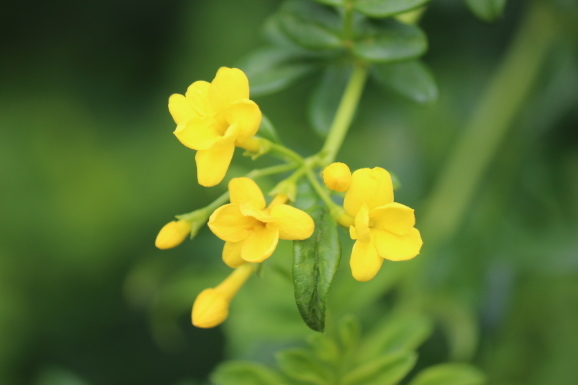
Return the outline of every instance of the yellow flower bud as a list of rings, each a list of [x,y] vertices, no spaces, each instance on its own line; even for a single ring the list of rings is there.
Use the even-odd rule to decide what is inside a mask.
[[[326,186],[330,189],[339,192],[343,192],[347,190],[350,186],[352,177],[349,167],[343,163],[337,162],[333,163],[324,169],[323,174],[323,179]]]
[[[168,222],[159,232],[155,241],[155,246],[160,249],[169,249],[177,246],[183,242],[187,236],[191,233],[192,225],[191,221],[181,220]]]
[[[229,305],[230,301],[228,297],[221,292],[213,288],[209,288],[202,291],[195,300],[192,310],[192,322],[194,326],[201,328],[212,328],[222,323],[227,318]]]
[[[254,271],[253,264],[246,264],[237,268],[220,284],[216,287],[203,290],[197,297],[193,305],[191,316],[193,326],[201,328],[211,328],[219,325],[227,318],[230,301]]]

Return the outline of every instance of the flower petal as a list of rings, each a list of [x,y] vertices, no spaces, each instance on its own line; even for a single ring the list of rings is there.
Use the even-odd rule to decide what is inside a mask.
[[[207,115],[208,91],[209,91],[210,83],[203,81],[196,81],[188,87],[187,91],[185,95],[187,99],[190,103],[193,109],[197,112],[200,117],[203,117]]]
[[[358,240],[354,244],[350,260],[350,265],[354,279],[361,282],[365,282],[370,280],[376,276],[382,265],[384,260],[379,255],[373,242],[362,242]]]
[[[246,99],[242,99],[228,105],[223,112],[226,119],[229,125],[237,124],[239,130],[237,138],[237,142],[241,143],[253,137],[257,132],[261,123],[262,114],[257,104],[250,100]]]
[[[222,258],[226,265],[232,268],[239,267],[247,262],[241,258],[241,250],[243,242],[226,242],[223,249]]]
[[[235,147],[234,144],[234,138],[229,138],[225,137],[214,143],[213,146],[206,150],[199,150],[196,155],[196,158],[198,183],[203,186],[208,187],[214,186],[221,182],[225,176],[233,156]]]
[[[261,262],[271,256],[277,245],[279,237],[279,229],[262,225],[260,226],[255,226],[248,237],[243,243],[241,251],[241,256],[245,261],[252,262]]]
[[[233,204],[228,204],[217,208],[209,218],[208,225],[212,232],[221,239],[230,242],[238,242],[244,240],[249,236],[250,230],[257,222],[254,218],[244,216],[239,209],[239,205]]]
[[[371,169],[365,168],[357,170],[353,173],[351,184],[345,195],[344,204],[344,210],[354,218],[363,204],[366,203],[370,211],[376,207],[381,206],[393,202],[393,187],[390,174],[384,169],[379,167]]]
[[[370,212],[370,217],[373,222],[375,228],[381,230],[389,231],[399,235],[407,234],[415,225],[415,219],[414,210],[406,206],[399,203],[394,202],[376,208]]]
[[[369,211],[365,202],[361,207],[356,217],[355,216],[354,224],[357,236],[362,242],[371,242],[371,236],[369,224]]]
[[[215,142],[222,138],[217,132],[217,128],[218,122],[211,118],[200,118],[194,117],[178,125],[174,133],[178,140],[187,147],[197,150],[206,150],[213,146]]]
[[[178,94],[174,94],[169,97],[168,105],[169,111],[174,120],[176,124],[181,124],[192,118],[196,118],[200,117],[191,104],[186,98],[185,96]]]
[[[230,104],[240,99],[249,99],[249,85],[248,80],[244,72],[238,69],[234,68],[221,67],[218,71],[208,91],[208,110],[213,113],[218,113]]]
[[[231,203],[239,204],[250,203],[255,209],[262,210],[266,207],[265,199],[259,187],[252,179],[246,177],[232,178],[228,185]]]
[[[267,225],[270,227],[277,227],[279,230],[279,238],[287,240],[301,240],[309,238],[313,233],[315,225],[313,220],[306,212],[291,206],[284,204],[276,204],[271,207],[271,215],[275,220]]]
[[[375,243],[380,256],[388,260],[397,261],[409,260],[419,254],[421,247],[423,243],[419,232],[416,228],[412,228],[406,235],[399,235],[391,232],[376,230],[372,231]]]

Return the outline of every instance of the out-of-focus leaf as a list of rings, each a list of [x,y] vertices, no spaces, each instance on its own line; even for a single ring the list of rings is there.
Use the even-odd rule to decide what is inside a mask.
[[[408,315],[403,314],[391,316],[383,323],[376,325],[375,329],[371,331],[364,338],[357,357],[358,361],[362,362],[384,353],[398,351],[408,351],[416,349],[430,334],[432,329],[431,321],[426,317],[418,315]]]
[[[327,68],[324,73],[319,84],[313,93],[309,105],[309,120],[315,131],[317,133],[323,137],[327,135],[334,119],[336,112],[351,72],[351,68],[343,65],[335,65]]]
[[[282,371],[289,377],[302,381],[319,385],[325,385],[332,382],[333,378],[332,372],[322,364],[314,359],[305,349],[291,349],[277,353],[276,356],[278,364]]]
[[[291,40],[303,47],[316,50],[334,49],[342,46],[342,42],[340,34],[341,26],[341,21],[335,10],[322,5],[302,0],[292,0],[283,4],[277,16],[281,28]]]
[[[352,50],[356,57],[373,62],[391,62],[407,60],[418,57],[426,51],[427,47],[427,42],[425,34],[416,26],[405,24],[392,19],[376,20],[365,19],[355,24],[355,39]]]
[[[426,104],[435,101],[438,97],[438,88],[434,78],[430,71],[424,63],[416,60],[396,63],[385,63],[375,65],[373,73],[374,77],[380,85],[384,86],[415,102],[422,104]]]
[[[345,0],[313,0],[319,3],[328,5],[333,6],[344,6],[345,4]]]
[[[409,385],[481,385],[485,383],[485,377],[482,372],[470,365],[461,363],[447,363],[433,366],[423,370],[411,381]]]
[[[264,138],[269,140],[275,143],[282,144],[282,142],[274,126],[271,121],[264,114],[262,117],[261,124],[257,133]]]
[[[55,367],[50,367],[42,370],[33,385],[88,385],[88,383],[79,377],[75,374],[67,370]]]
[[[344,376],[342,383],[344,385],[392,385],[396,384],[405,377],[415,364],[417,357],[415,353],[411,352],[398,352],[381,356],[359,366]]]
[[[333,363],[337,362],[339,355],[339,348],[336,342],[326,334],[316,333],[307,337],[307,341],[310,346],[312,350],[319,359],[326,362]]]
[[[313,330],[323,332],[325,325],[325,315],[327,299],[331,285],[339,264],[341,253],[341,247],[335,222],[327,210],[320,206],[315,206],[307,211],[315,221],[315,230],[312,236],[305,240],[294,242],[293,278],[296,303],[304,322]]]
[[[352,350],[358,343],[360,339],[361,333],[361,326],[359,320],[355,316],[351,315],[346,315],[341,321],[338,327],[338,332],[339,338],[344,349],[348,350]]]
[[[282,48],[274,47],[266,47],[253,52],[243,59],[238,65],[246,74],[250,81],[251,93],[252,96],[259,96],[274,93],[282,90],[292,85],[304,76],[317,68],[317,64],[296,52]]]
[[[368,16],[382,18],[406,12],[426,4],[430,0],[406,0],[402,1],[396,0],[354,0],[354,8],[358,11]]]
[[[474,15],[480,19],[485,21],[490,22],[494,21],[499,18],[502,14],[506,4],[506,0],[466,0],[466,4]]]
[[[217,385],[276,385],[282,382],[279,375],[265,366],[257,363],[237,361],[230,361],[219,365],[215,371],[211,375],[211,381]]]

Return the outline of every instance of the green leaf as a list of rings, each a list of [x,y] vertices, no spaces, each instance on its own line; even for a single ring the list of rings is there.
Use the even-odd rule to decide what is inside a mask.
[[[332,363],[336,363],[339,358],[339,348],[336,342],[331,338],[325,334],[315,333],[307,337],[307,341],[310,346],[312,350],[319,359],[326,362]]]
[[[374,77],[380,85],[390,89],[407,98],[415,102],[422,104],[426,104],[435,101],[438,97],[438,89],[434,78],[427,66],[421,62],[416,60],[403,62],[378,64],[374,66],[373,71]]]
[[[278,364],[282,371],[289,377],[302,381],[320,385],[325,385],[332,382],[333,373],[330,370],[312,357],[306,350],[297,348],[280,352],[276,354]]]
[[[308,115],[310,123],[316,133],[323,137],[327,136],[334,119],[337,110],[351,73],[351,66],[335,65],[327,68],[324,72],[320,82],[313,93],[309,104]]]
[[[341,34],[341,22],[339,17],[335,10],[312,2],[300,0],[292,0],[284,3],[277,15],[280,27],[291,40],[303,47],[310,49],[319,50],[334,49],[342,46]]]
[[[282,142],[274,126],[270,120],[264,115],[262,115],[262,120],[258,131],[258,135],[275,143],[282,144]]]
[[[398,351],[407,351],[414,350],[431,334],[432,324],[429,319],[418,315],[412,315],[398,314],[400,315],[389,316],[387,320],[379,324],[365,336],[357,357],[360,362],[370,359],[384,353]]]
[[[249,362],[235,361],[230,361],[219,365],[215,371],[211,375],[211,381],[217,385],[276,385],[282,382],[278,374],[264,365]]]
[[[466,4],[474,15],[480,19],[487,22],[492,22],[499,18],[502,14],[506,4],[506,0],[466,0]]]
[[[417,355],[412,352],[400,352],[393,353],[379,357],[359,366],[344,376],[342,383],[344,385],[392,385],[396,384],[405,377],[413,367],[417,359]]]
[[[324,332],[326,305],[330,288],[339,264],[341,253],[341,247],[335,222],[327,210],[320,206],[313,206],[308,212],[315,221],[315,230],[312,236],[305,240],[294,242],[293,278],[296,303],[304,322],[312,329],[320,332]]]
[[[485,377],[482,372],[470,365],[461,363],[447,363],[433,366],[421,371],[410,383],[409,385],[482,385],[486,382]]]
[[[355,348],[359,342],[361,335],[361,326],[359,321],[356,316],[350,315],[346,315],[341,321],[338,327],[338,334],[342,345],[345,350],[351,350]]]
[[[322,4],[338,7],[344,6],[345,4],[345,0],[313,0],[315,1]]]
[[[391,62],[407,60],[418,57],[426,51],[427,47],[427,42],[425,34],[416,26],[405,24],[392,19],[378,20],[373,20],[365,19],[355,24],[355,38],[352,51],[359,58],[372,62]]]
[[[382,18],[387,17],[406,12],[419,7],[427,3],[430,0],[402,0],[404,1],[396,0],[354,0],[354,8],[361,13],[371,17]]]
[[[315,70],[318,66],[318,64],[296,52],[284,48],[272,47],[266,47],[253,52],[243,59],[237,66],[244,71],[249,79],[251,90],[251,96],[259,96],[274,93],[282,90],[290,86],[309,73]]]

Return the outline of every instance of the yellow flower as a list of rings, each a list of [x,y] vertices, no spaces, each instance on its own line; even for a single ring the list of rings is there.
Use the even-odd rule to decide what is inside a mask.
[[[349,168],[345,163],[335,162],[325,168],[322,174],[325,185],[330,189],[334,191],[341,192],[346,191],[349,187],[351,183],[351,173]]]
[[[279,239],[292,240],[302,240],[311,236],[314,229],[314,223],[311,217],[303,211],[283,203],[287,199],[287,195],[279,195],[266,209],[266,203],[262,192],[253,180],[244,177],[232,179],[229,183],[230,203],[219,208],[211,215],[208,225],[215,235],[226,242],[223,251],[223,260],[229,267],[236,267],[248,262],[261,262],[271,256],[275,249]]]
[[[262,116],[260,109],[253,101],[249,100],[249,86],[247,76],[239,69],[222,67],[218,71],[212,83],[201,81],[194,82],[188,89],[185,95],[173,94],[169,99],[169,110],[177,126],[174,133],[181,143],[188,147],[197,151],[196,158],[198,183],[207,187],[213,186],[222,181],[230,164],[236,146],[243,146],[255,135],[259,128]]]
[[[353,277],[359,281],[369,281],[376,275],[385,259],[396,261],[408,260],[416,256],[419,252],[423,243],[419,231],[414,227],[415,223],[414,210],[408,207],[394,202],[393,188],[390,174],[384,169],[377,167],[372,169],[364,168],[353,172],[351,185],[346,193],[344,201],[344,208],[347,214],[354,218],[354,222],[350,227],[350,237],[356,240],[352,252],[350,261]]]
[[[190,221],[182,220],[168,222],[159,232],[155,241],[155,246],[160,249],[169,249],[177,246],[181,244],[191,232],[192,228],[192,224]]]
[[[197,297],[193,305],[191,314],[192,324],[197,327],[202,328],[211,328],[220,324],[227,318],[230,302],[234,296],[251,275],[254,269],[252,265],[245,265],[238,268],[234,271],[220,284],[216,287],[203,290]]]

